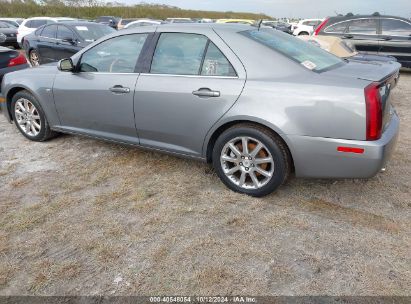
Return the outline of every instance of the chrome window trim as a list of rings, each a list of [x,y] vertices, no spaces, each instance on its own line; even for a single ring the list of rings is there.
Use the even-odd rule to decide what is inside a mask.
[[[221,76],[203,75],[193,75],[175,74],[165,74],[147,73],[142,73],[139,75],[145,76],[149,75],[150,76],[170,77],[174,77],[191,78],[206,78],[219,79],[239,79],[239,77],[237,76]]]
[[[406,21],[401,19],[389,17],[382,17],[380,21],[381,21],[381,35],[383,35],[384,37],[382,26],[382,21],[385,19],[394,20],[402,22],[408,24],[410,26],[411,26],[411,22]],[[399,37],[403,37],[401,38],[407,37],[411,37],[407,35],[403,36],[404,35],[390,35],[388,36]]]
[[[334,26],[341,23],[346,22],[351,22],[357,20],[368,20],[368,19],[372,20],[376,20],[377,22],[377,26],[376,31],[378,31],[378,17],[373,17],[371,18],[365,17],[361,18],[357,18],[345,20],[338,22],[328,26],[324,30],[325,33],[342,33],[340,32],[328,32],[326,31],[329,27]],[[353,34],[366,35],[372,35],[379,36],[379,34],[375,33],[370,34],[362,33],[355,33]],[[349,32],[342,32],[345,33],[351,33]]]

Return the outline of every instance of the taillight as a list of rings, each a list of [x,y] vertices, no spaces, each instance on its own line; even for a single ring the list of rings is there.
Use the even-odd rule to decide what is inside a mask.
[[[11,58],[8,64],[8,67],[16,66],[17,65],[26,64],[27,62],[26,58],[21,52],[17,57],[13,58]]]
[[[313,35],[318,35],[322,28],[324,28],[324,27],[327,23],[329,20],[329,18],[328,18],[324,20],[315,30]]]
[[[365,88],[366,113],[366,140],[376,140],[380,138],[382,133],[382,107],[381,98],[379,90],[379,83],[372,83]]]

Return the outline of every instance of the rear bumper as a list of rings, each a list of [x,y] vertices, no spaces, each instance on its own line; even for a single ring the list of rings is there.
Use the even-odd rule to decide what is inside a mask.
[[[363,141],[323,138],[303,136],[288,136],[288,141],[293,158],[297,177],[325,178],[369,178],[374,176],[385,166],[393,151],[399,134],[399,119],[396,113],[394,113],[388,126],[379,140],[375,141]],[[338,152],[336,148],[341,146],[346,147],[351,147],[364,149],[364,153],[361,154]]]

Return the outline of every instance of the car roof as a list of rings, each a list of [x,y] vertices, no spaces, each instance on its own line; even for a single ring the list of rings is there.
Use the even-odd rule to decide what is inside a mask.
[[[399,16],[387,15],[346,15],[342,16],[331,16],[329,17],[329,21],[340,21],[356,19],[369,18],[391,18],[398,19],[410,22],[411,21],[406,18],[400,17]]]
[[[104,24],[96,23],[97,22],[80,21],[63,21],[58,23],[61,24],[69,26],[81,26],[81,25],[85,26],[90,25],[105,26]]]

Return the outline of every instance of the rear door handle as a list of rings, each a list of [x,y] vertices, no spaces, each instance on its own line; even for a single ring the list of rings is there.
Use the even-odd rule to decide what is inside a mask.
[[[116,85],[108,89],[111,91],[111,92],[119,94],[123,94],[128,93],[130,92],[130,88],[124,87],[120,85]]]
[[[197,96],[200,97],[220,97],[220,92],[218,91],[214,91],[208,88],[200,88],[199,90],[195,91],[192,92],[192,94]]]

